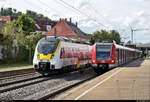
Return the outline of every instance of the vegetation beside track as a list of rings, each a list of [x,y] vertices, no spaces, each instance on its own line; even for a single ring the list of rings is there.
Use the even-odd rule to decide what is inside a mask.
[[[7,71],[14,70],[23,69],[32,68],[32,65],[30,64],[23,63],[21,64],[0,64],[0,71]]]

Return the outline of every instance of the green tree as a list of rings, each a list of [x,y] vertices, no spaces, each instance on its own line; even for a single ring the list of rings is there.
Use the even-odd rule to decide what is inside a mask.
[[[118,32],[114,30],[113,30],[109,32],[105,30],[100,30],[102,31],[97,31],[93,33],[90,41],[93,45],[95,42],[100,42],[104,40],[114,40],[117,42],[115,43],[120,43],[120,36]]]
[[[11,50],[12,52],[12,47],[13,41],[15,38],[15,29],[11,24],[7,23],[3,29],[3,40],[4,38],[3,45],[7,46],[6,47],[5,49],[4,47],[2,51],[4,58],[3,57],[4,61],[7,60],[11,60],[12,58],[12,54]]]
[[[111,37],[110,33],[105,30],[100,30],[102,31],[97,31],[92,34],[92,37],[90,42],[94,44],[96,42],[100,42],[104,40],[110,40],[111,38]]]
[[[42,35],[43,34],[31,34],[33,35],[28,35],[25,37],[25,41],[24,44],[27,50],[28,48],[29,52],[29,63],[33,62],[30,60],[33,59],[32,51],[33,53],[34,51],[38,41],[41,39]]]
[[[26,35],[21,31],[22,32],[18,32],[20,33],[16,35],[16,38],[19,45],[22,51],[27,50],[28,50],[29,54],[28,53],[29,57],[28,56],[29,59],[29,63],[33,62],[31,60],[33,57],[32,52],[34,52],[36,46],[38,41],[42,38],[42,34],[40,33],[36,34]],[[28,55],[26,53],[25,51],[25,55]]]
[[[8,8],[1,8],[0,11],[0,16],[18,16],[22,15],[22,12],[19,11],[19,13],[16,9]],[[52,20],[42,14],[38,14],[37,12],[29,10],[27,10],[26,12],[26,16],[27,15],[32,18],[35,19],[49,21],[50,21]]]
[[[13,19],[12,24],[18,28],[21,28],[26,34],[30,34],[28,33],[35,31],[35,24],[34,20],[31,20],[33,19],[29,17],[25,14],[21,14],[23,15],[19,16],[17,20],[14,20]]]
[[[19,47],[19,53],[17,58],[15,58],[19,60],[17,61],[24,61],[22,62],[29,61],[29,63],[33,62],[31,61],[33,57],[32,52],[34,51],[38,41],[42,38],[42,34],[41,33],[37,34],[33,34],[29,35],[24,33],[22,30],[22,28],[17,28],[12,25],[13,24],[8,23],[4,28],[3,31],[3,35],[4,33],[3,39],[5,39],[5,43],[3,45],[7,46],[7,48],[3,49],[2,52],[4,56],[5,62],[10,63],[7,61],[11,61],[11,63],[13,59],[14,60],[12,56],[12,52],[11,52],[13,48],[12,46],[14,38],[15,39],[17,40],[17,43]]]
[[[110,31],[112,38],[111,36],[112,40],[116,41],[117,45],[118,44],[122,41],[121,40],[119,32],[116,31],[116,30],[112,30]]]
[[[12,44],[13,39],[14,41],[15,35],[15,29],[12,24],[8,23],[7,23],[4,28],[3,30],[3,34],[4,38],[7,38],[8,39],[10,44]]]
[[[40,20],[51,21],[51,19],[49,19],[49,18],[44,16],[43,14],[39,14],[36,12],[29,10],[27,10],[26,13],[29,17]]]

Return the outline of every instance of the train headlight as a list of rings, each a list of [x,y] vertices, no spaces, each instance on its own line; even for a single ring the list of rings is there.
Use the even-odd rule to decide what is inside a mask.
[[[51,56],[51,60],[54,56],[54,55],[53,53]]]
[[[115,61],[116,60],[111,60],[111,63],[114,63]]]
[[[37,54],[37,58],[40,58],[40,54]]]
[[[97,61],[95,60],[91,61],[94,63]]]

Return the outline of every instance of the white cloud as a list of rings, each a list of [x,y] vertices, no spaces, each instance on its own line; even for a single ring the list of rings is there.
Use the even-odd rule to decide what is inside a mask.
[[[84,8],[82,7],[89,5],[89,0],[76,0],[75,5],[74,3],[74,7],[80,8]]]
[[[61,17],[60,15],[55,14],[51,14],[51,19],[59,20]]]
[[[137,16],[142,16],[140,15],[144,14],[144,11],[142,10],[138,12],[137,11]]]
[[[85,27],[90,28],[94,26],[97,26],[97,23],[95,21],[91,20],[87,21],[85,21],[80,24],[81,27]]]
[[[149,2],[150,0],[136,0],[139,2],[145,2],[143,1]]]
[[[0,0],[0,2],[5,2],[7,0]]]

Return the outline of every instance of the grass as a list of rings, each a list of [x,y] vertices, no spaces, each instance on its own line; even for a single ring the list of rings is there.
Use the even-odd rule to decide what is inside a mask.
[[[22,69],[32,68],[33,67],[32,64],[21,63],[19,64],[0,64],[0,72],[3,71],[15,70]]]

